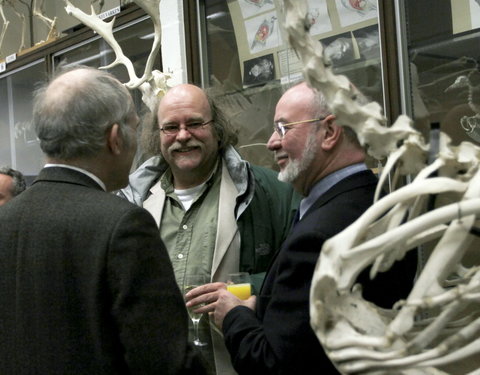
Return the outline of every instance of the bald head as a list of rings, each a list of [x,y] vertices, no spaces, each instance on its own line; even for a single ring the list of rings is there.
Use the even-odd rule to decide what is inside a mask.
[[[176,107],[177,112],[183,112],[193,105],[195,105],[196,110],[203,113],[209,120],[211,117],[211,110],[207,96],[203,90],[195,85],[187,84],[181,84],[170,89],[162,99],[159,105],[158,114],[160,122],[161,120],[166,108]]]
[[[58,106],[68,105],[75,97],[80,92],[90,85],[98,76],[96,69],[79,68],[74,70],[68,71],[58,76],[50,82],[45,91],[45,104],[54,103]]]

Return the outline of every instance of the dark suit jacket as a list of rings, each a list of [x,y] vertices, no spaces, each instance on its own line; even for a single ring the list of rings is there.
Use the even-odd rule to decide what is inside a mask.
[[[187,343],[187,330],[188,318],[182,297],[175,281],[171,264],[153,219],[147,211],[102,190],[97,183],[84,174],[66,168],[53,167],[44,169],[30,188],[0,209],[0,374],[175,374],[181,371],[190,355]]]
[[[339,182],[319,198],[299,222],[292,229],[273,262],[257,299],[256,312],[242,306],[234,308],[226,315],[223,326],[227,348],[231,354],[234,366],[240,374],[302,374],[334,374],[338,373],[326,356],[310,325],[309,308],[309,293],[314,269],[324,242],[344,229],[359,217],[372,203],[377,180],[371,171],[363,171],[350,176]]]

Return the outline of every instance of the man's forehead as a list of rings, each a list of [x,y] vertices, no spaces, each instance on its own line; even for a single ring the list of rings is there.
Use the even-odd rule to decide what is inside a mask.
[[[166,120],[171,119],[179,119],[183,120],[188,119],[201,119],[210,116],[211,112],[210,106],[207,101],[204,102],[196,100],[192,100],[189,98],[185,100],[179,99],[165,102],[159,106],[158,113],[158,118]]]

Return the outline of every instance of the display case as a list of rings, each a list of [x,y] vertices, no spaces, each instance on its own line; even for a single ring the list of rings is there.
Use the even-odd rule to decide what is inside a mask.
[[[405,38],[407,47],[408,80],[406,81],[407,111],[415,121],[415,125],[424,135],[428,139],[431,127],[435,126],[450,137],[453,145],[457,145],[463,141],[469,141],[480,145],[480,73],[479,69],[480,55],[480,2],[473,0],[441,1],[434,7],[425,0],[409,0],[402,3],[405,14],[406,30]],[[433,23],[425,22],[424,14],[430,14],[429,18]]]
[[[239,134],[238,149],[244,158],[256,164],[276,168],[271,152],[264,146],[271,135],[275,105],[285,88],[302,78],[302,65],[295,53],[288,45],[287,38],[281,25],[284,16],[282,0],[197,0],[200,59],[196,65],[200,70],[197,74],[199,83],[212,89],[218,95],[221,106],[228,114]],[[309,10],[310,34],[324,45],[326,55],[331,59],[335,73],[346,75],[363,93],[383,106],[384,102],[381,48],[380,47],[378,6],[376,1],[353,2],[336,0],[308,0]]]
[[[31,123],[32,103],[33,94],[35,87],[53,73],[60,64],[82,64],[95,67],[105,66],[115,61],[115,56],[111,48],[101,37],[82,25],[78,25],[66,31],[68,35],[44,48],[40,48],[30,55],[18,59],[15,63],[18,67],[0,74],[0,165],[7,165],[19,170],[31,179],[37,174],[45,162]],[[130,5],[116,21],[114,31],[114,36],[125,53],[133,62],[138,75],[142,74],[148,56],[150,52],[153,39],[153,25],[149,17],[138,7]],[[129,81],[126,68],[121,65],[108,70],[122,82]],[[144,113],[146,109],[141,99],[141,93],[137,90],[133,90],[132,94],[138,113]],[[161,58],[159,54],[153,67],[161,70]],[[137,158],[137,162],[142,161],[142,153],[140,149]],[[32,61],[37,55],[41,58]]]
[[[46,67],[45,59],[40,59],[19,68],[0,78],[0,165],[9,165],[21,171],[26,175],[36,175],[44,163],[43,156],[39,147],[39,143],[31,126],[32,96],[35,86],[40,80],[45,77]]]

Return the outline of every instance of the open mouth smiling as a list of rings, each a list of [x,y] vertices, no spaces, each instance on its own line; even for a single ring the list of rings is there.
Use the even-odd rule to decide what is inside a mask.
[[[188,147],[184,147],[173,150],[174,153],[187,153],[196,150],[200,149],[199,148],[198,146],[190,146]]]

